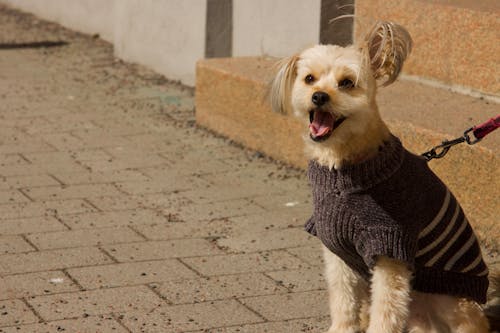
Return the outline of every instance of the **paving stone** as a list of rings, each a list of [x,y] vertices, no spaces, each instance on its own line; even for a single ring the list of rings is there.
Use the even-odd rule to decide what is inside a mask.
[[[28,299],[28,302],[43,319],[48,321],[62,319],[114,313],[119,312],[127,312],[137,310],[149,312],[162,304],[162,300],[146,286],[139,286],[135,287],[126,287],[106,289],[42,296],[36,296]]]
[[[0,299],[26,298],[32,296],[50,294],[73,291],[78,291],[79,287],[61,271],[50,271],[46,272],[42,272],[18,274],[0,277]]]
[[[117,211],[132,210],[145,207],[146,198],[143,196],[136,196],[129,195],[125,196],[111,196],[88,198],[87,201],[89,202],[95,207],[104,212],[111,211]]]
[[[147,127],[127,120],[123,120],[111,119],[108,117],[103,117],[99,119],[97,118],[93,119],[93,121],[99,128],[104,129],[110,134],[114,136],[127,136],[127,139],[133,143],[136,143],[129,138],[132,136],[141,135],[149,130]],[[151,149],[148,145],[148,149],[151,150]],[[160,141],[157,137],[157,141]]]
[[[315,246],[304,247],[300,247],[289,249],[286,251],[308,263],[314,266],[324,266],[323,255],[323,251],[321,245],[318,240]]]
[[[30,139],[30,136],[16,128],[5,128],[0,135],[0,139],[3,145],[4,144],[10,144],[15,143],[21,141],[25,141]]]
[[[149,154],[147,155],[143,154],[136,156],[139,154],[135,154],[128,156],[124,156],[121,158],[115,158],[99,160],[84,161],[81,163],[91,170],[97,172],[107,172],[119,170],[123,170],[133,168],[140,168],[152,166],[162,166],[168,169],[167,160],[158,155]]]
[[[213,168],[212,162],[222,162],[225,164],[225,170],[224,174],[226,175],[232,171],[235,171],[233,165],[223,162],[230,159],[247,159],[247,156],[244,151],[234,146],[215,141],[212,142],[205,145],[201,145],[195,141],[190,148],[181,150],[177,149],[172,151],[170,156],[176,164],[189,164],[194,161],[204,162],[200,165],[207,166],[207,171]],[[219,174],[219,172],[202,172],[199,174]]]
[[[291,201],[305,201],[309,196],[310,190],[305,175],[305,171],[293,171],[287,168],[279,169],[274,165],[267,163],[258,163],[258,161],[252,161],[251,168],[234,168],[229,172],[203,175],[202,178],[208,180],[214,185],[223,187],[237,184],[242,185],[255,184],[260,186],[275,187],[281,192],[286,189],[290,192],[279,194],[276,192],[272,194],[275,202],[279,200],[286,202]],[[234,152],[232,157],[243,161],[245,157],[242,151]],[[270,193],[260,191],[259,195],[267,195]],[[199,155],[204,152],[198,152]]]
[[[23,190],[24,193],[34,200],[54,200],[73,199],[114,195],[118,196],[123,194],[117,190],[115,186],[108,184],[92,184],[90,185],[78,185],[62,186],[40,187],[27,188]]]
[[[96,125],[92,122],[78,114],[69,114],[58,117],[57,122],[47,122],[42,124],[38,124],[25,127],[26,132],[33,135],[43,133],[52,133],[69,132],[83,128],[89,129],[96,128]]]
[[[289,212],[272,211],[256,214],[252,214],[229,218],[232,222],[233,232],[234,235],[240,235],[250,233],[255,233],[292,228],[298,228],[303,230],[303,226],[306,219],[298,217],[296,214]]]
[[[50,216],[41,216],[39,217],[27,218],[11,219],[7,219],[1,220],[0,227],[0,234],[5,235],[11,235],[53,231],[67,230],[67,227],[54,217]]]
[[[198,159],[199,157],[188,159],[177,156],[181,153],[175,152],[169,153],[161,153],[159,154],[169,162],[169,168],[163,168],[156,167],[146,168],[142,168],[141,171],[148,175],[150,178],[155,179],[170,178],[169,174],[175,173],[174,174],[185,177],[188,176],[194,176],[199,177],[207,174],[224,173],[233,170],[233,166],[226,163],[223,160],[215,159],[213,154],[209,160]],[[173,146],[176,150],[179,150],[177,145]],[[218,159],[221,156],[216,155]]]
[[[182,221],[206,221],[250,214],[255,214],[264,213],[263,209],[255,205],[244,199],[240,199],[238,200],[233,200],[210,203],[198,204],[193,204],[180,207],[179,208],[177,213]],[[171,209],[165,209],[163,213],[168,213],[172,211]]]
[[[265,295],[277,293],[283,293],[287,290],[261,273],[251,273],[249,274],[231,275],[211,277],[211,278],[186,279],[167,282],[162,283],[155,286],[155,290],[165,297],[170,302],[175,304],[194,303],[217,300],[236,298],[248,296]]]
[[[206,330],[194,332],[192,333],[292,333],[309,332],[309,333],[326,331],[329,327],[330,323],[329,317],[319,317],[317,318],[301,319],[285,321],[272,322],[231,327]]]
[[[99,138],[95,137],[93,138],[89,135],[85,136],[85,138],[78,137],[71,133],[56,133],[52,134],[41,134],[40,137],[46,142],[57,149],[57,150],[64,151],[80,150],[87,149],[126,145],[130,143],[123,138],[117,137],[101,137]],[[35,151],[43,151],[42,149],[34,150]]]
[[[127,147],[131,145],[130,141],[126,137],[113,135],[109,133],[106,129],[95,128],[93,129],[83,129],[71,132],[73,133],[71,134],[80,139],[83,144],[88,148],[92,148],[94,147],[98,148],[107,147]]]
[[[193,201],[199,203],[210,203],[240,199],[248,199],[256,197],[260,195],[264,192],[279,193],[281,190],[270,188],[265,185],[248,184],[244,186],[232,186],[228,185],[224,186],[209,186],[197,188],[186,188],[190,191],[183,192],[184,196]],[[214,187],[218,189],[214,191]]]
[[[216,255],[224,253],[217,248],[214,244],[207,240],[201,239],[184,239],[182,240],[152,241],[146,242],[111,245],[102,247],[106,250],[115,258],[120,262],[139,261],[159,259],[188,257],[208,255]]]
[[[21,237],[17,236],[0,236],[0,255],[5,254],[27,252],[37,250],[34,248]]]
[[[12,190],[10,191],[0,191],[0,206],[1,204],[12,203],[16,203],[29,202],[30,200],[24,195],[20,192],[16,190]]]
[[[149,209],[137,209],[133,210],[116,211],[104,212],[100,212],[72,215],[62,215],[61,220],[73,229],[85,229],[97,227],[100,228],[146,224],[163,223],[167,222],[167,218],[159,213]]]
[[[143,204],[145,207],[152,208],[159,210],[165,210],[173,208],[180,208],[194,203],[192,201],[184,197],[182,193],[176,192],[178,193],[157,193],[145,194],[138,196],[143,200]]]
[[[47,173],[62,172],[86,172],[85,168],[75,162],[70,163],[54,164],[29,164],[25,165],[13,166],[13,165],[0,168],[0,174],[7,177],[21,176],[38,175],[42,175]]]
[[[185,258],[181,260],[197,271],[206,276],[210,276],[236,274],[250,272],[262,272],[287,269],[296,269],[309,266],[302,261],[284,251],[272,251],[268,252],[245,254],[233,254],[221,256],[209,256],[193,258]]]
[[[48,175],[36,175],[16,176],[8,177],[3,180],[0,179],[0,189],[17,189],[29,187],[33,187],[52,186],[60,185],[60,183],[52,177]]]
[[[46,133],[48,134],[39,135],[43,140],[58,150],[86,149],[87,148],[80,139],[75,137],[69,133]]]
[[[199,222],[176,222],[152,225],[140,225],[133,228],[138,231],[147,238],[153,240],[166,240],[171,239],[194,238],[220,237],[228,234],[233,227],[233,223],[227,219],[215,220]]]
[[[32,164],[37,165],[40,167],[44,167],[48,165],[56,165],[57,167],[61,167],[61,165],[70,165],[74,166],[76,164],[74,159],[71,154],[72,153],[66,152],[57,151],[55,152],[29,153],[22,154],[24,157],[29,160]]]
[[[251,233],[246,233],[226,238],[222,238],[217,240],[218,245],[229,249],[229,250],[241,252],[252,252],[290,248],[315,244],[316,238],[308,234],[301,229],[295,228],[290,228],[288,229],[276,230],[263,232]]]
[[[145,181],[149,179],[146,176],[139,172],[134,170],[114,170],[116,171],[97,172],[93,172],[89,171],[84,173],[58,173],[56,172],[52,174],[65,185],[86,184],[110,183],[117,182],[126,182]]]
[[[97,211],[94,207],[83,200],[74,200],[60,200],[37,202],[31,202],[19,204],[8,204],[0,205],[0,219],[12,219],[28,217],[33,217],[56,214],[72,214]]]
[[[9,254],[0,256],[0,274],[9,274],[31,272],[41,271],[62,269],[66,268],[110,263],[112,261],[96,248],[77,248],[73,249],[56,250],[37,252],[32,252],[21,254]]]
[[[14,127],[25,130],[27,132],[27,128],[32,127],[43,126],[51,123],[45,118],[41,116],[30,116],[28,117],[15,117],[12,119],[4,119],[2,123],[5,127]]]
[[[128,242],[143,241],[144,239],[131,229],[124,227],[119,227],[117,228],[102,228],[75,230],[52,232],[48,232],[32,234],[26,236],[31,242],[41,250],[78,247],[93,246],[122,243]]]
[[[0,333],[42,333],[65,332],[92,333],[106,333],[110,332],[117,333],[124,333],[128,332],[125,328],[118,323],[112,316],[90,316],[86,318],[62,320],[60,321],[54,321],[47,323],[43,323],[24,325],[20,325],[9,327],[0,328]]]
[[[185,190],[204,188],[210,186],[207,182],[199,178],[187,177],[180,177],[174,173],[169,178],[155,179],[150,181],[131,183],[116,183],[117,187],[122,191],[129,194],[136,195],[161,192],[170,193]]]
[[[160,307],[149,313],[127,314],[123,316],[122,322],[134,332],[163,333],[170,333],[188,331],[224,326],[239,325],[249,323],[263,322],[263,320],[253,312],[249,310],[235,300],[226,300],[185,305],[167,306]]]
[[[167,139],[161,141],[156,133],[140,133],[138,134],[127,135],[127,139],[130,141],[137,147],[148,147],[148,150],[152,152],[174,151],[179,149],[178,142],[173,142]],[[172,126],[169,131],[173,132],[176,131],[176,128]]]
[[[71,156],[76,160],[81,162],[86,161],[102,160],[106,160],[112,158],[112,156],[108,153],[102,149],[98,148],[94,149],[87,149],[76,151],[74,151],[70,152]]]
[[[11,154],[1,154],[0,157],[0,167],[3,167],[9,165],[24,165],[30,163],[24,158],[23,158],[21,154],[18,154],[15,153]]]
[[[9,143],[0,145],[0,154],[24,153],[41,152],[45,151],[47,152],[54,151],[54,147],[44,142],[33,140],[21,142],[15,143]],[[3,173],[4,168],[0,168],[0,174],[4,174]]]
[[[312,266],[314,267],[309,267],[298,270],[288,270],[268,272],[265,274],[274,280],[281,285],[294,292],[317,290],[324,290],[326,287],[326,282],[323,276],[323,268]]]
[[[38,318],[29,308],[23,301],[17,299],[11,300],[0,301],[0,326],[4,326],[21,324],[28,323],[34,323],[38,321]]]
[[[289,191],[285,194],[275,195],[267,195],[262,193],[251,200],[258,205],[269,211],[290,212],[294,213],[300,216],[310,216],[313,210],[310,186],[304,186],[304,188],[299,190]]]
[[[70,275],[77,280],[80,285],[87,289],[105,288],[130,285],[145,284],[173,280],[184,280],[196,278],[198,275],[177,260],[156,260],[154,261],[115,264],[77,268],[67,270]]]
[[[268,320],[273,321],[312,317],[325,316],[329,314],[328,301],[328,296],[326,291],[308,291],[310,292],[290,293],[286,294],[274,295],[251,297],[240,299],[240,301],[261,315]]]

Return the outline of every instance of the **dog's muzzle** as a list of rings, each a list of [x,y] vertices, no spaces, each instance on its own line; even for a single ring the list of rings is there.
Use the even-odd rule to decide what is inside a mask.
[[[336,116],[330,112],[322,111],[318,109],[313,110],[309,111],[310,124],[309,126],[311,139],[316,142],[320,142],[325,140],[329,138],[335,129],[339,127],[346,118],[342,116]]]

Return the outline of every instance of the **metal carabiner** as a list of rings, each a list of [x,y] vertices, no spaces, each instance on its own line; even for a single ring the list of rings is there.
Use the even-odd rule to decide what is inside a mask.
[[[475,137],[474,133],[473,132],[475,128],[473,127],[472,127],[470,128],[464,132],[463,137],[467,143],[467,144],[472,145],[476,144],[477,143],[483,139]],[[474,136],[474,140],[473,138],[472,140],[469,134],[471,131]]]
[[[441,144],[434,147],[429,151],[422,154],[422,156],[426,158],[427,162],[434,158],[438,159],[444,157],[448,152],[452,146],[459,144],[465,141],[467,141],[466,140],[465,136],[449,141],[447,140],[442,142]],[[438,150],[441,149],[439,153]]]

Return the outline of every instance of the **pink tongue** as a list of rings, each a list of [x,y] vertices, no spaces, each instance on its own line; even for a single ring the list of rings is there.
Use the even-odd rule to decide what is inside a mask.
[[[329,112],[325,112],[316,111],[314,114],[314,118],[312,122],[309,126],[311,134],[315,137],[320,137],[325,135],[330,132],[333,128],[334,122],[334,118]]]

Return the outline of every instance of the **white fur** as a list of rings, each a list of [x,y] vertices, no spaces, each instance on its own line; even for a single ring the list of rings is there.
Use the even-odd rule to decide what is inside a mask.
[[[323,247],[324,258],[326,266],[325,275],[328,286],[330,301],[330,308],[332,323],[328,333],[340,332],[351,333],[359,332],[360,328],[360,312],[363,301],[368,298],[368,292],[366,283],[343,262],[340,258],[335,255],[325,247]]]
[[[409,313],[411,272],[404,264],[395,260],[384,257],[379,257],[374,269],[371,284],[371,295],[370,322],[366,333],[378,333],[382,332],[389,333],[401,333],[405,329]]]
[[[320,91],[328,94],[330,99],[321,111],[332,113],[336,117],[346,117],[345,121],[323,142],[314,142],[306,138],[306,154],[312,159],[329,168],[339,168],[345,164],[354,164],[376,155],[378,149],[391,134],[379,114],[375,98],[377,90],[377,80],[385,79],[384,86],[392,83],[399,74],[412,45],[410,36],[404,28],[389,22],[381,22],[376,25],[360,45],[344,47],[329,45],[319,45],[308,49],[283,61],[271,87],[271,98],[273,109],[280,112],[291,113],[303,120],[305,130],[309,122],[309,111],[316,107],[311,100],[313,93]],[[374,268],[370,287],[340,259],[325,248],[326,276],[330,298],[332,325],[327,333],[352,333],[362,330],[368,333],[402,333],[405,329],[412,333],[488,333],[488,323],[479,306],[474,301],[443,295],[432,295],[412,291],[410,287],[411,273],[404,263],[385,257],[379,257]],[[347,78],[356,83],[352,89],[341,88],[338,83]],[[304,79],[309,74],[315,78],[312,83]]]

